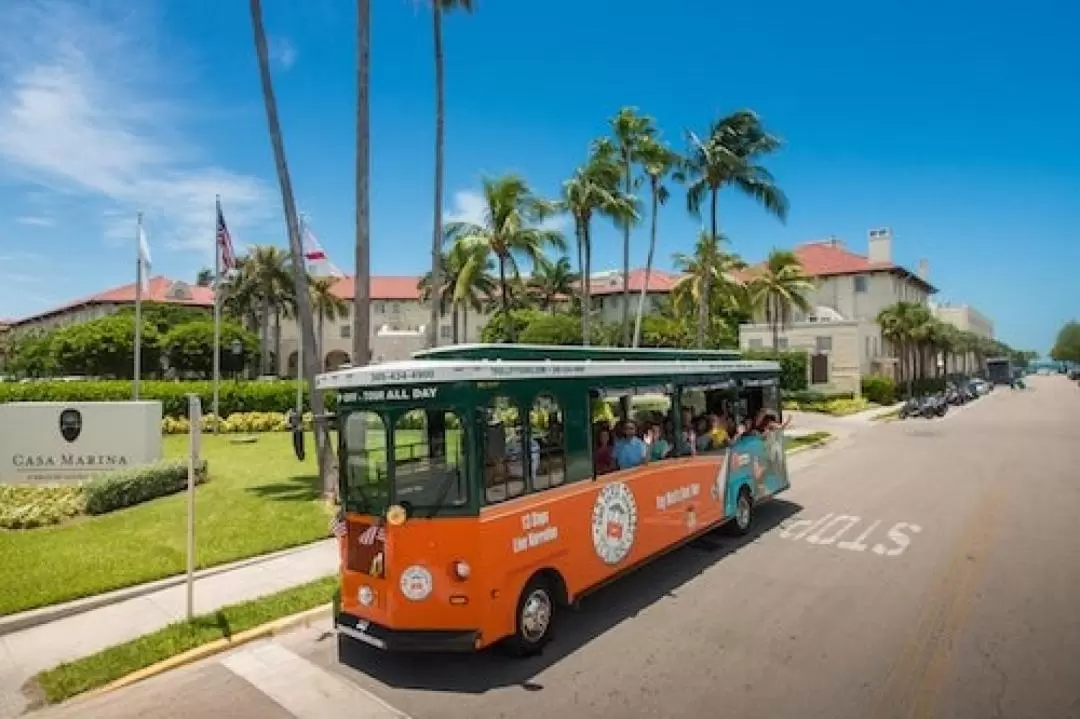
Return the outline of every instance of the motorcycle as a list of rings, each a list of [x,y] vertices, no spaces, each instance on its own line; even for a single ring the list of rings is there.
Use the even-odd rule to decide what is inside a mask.
[[[910,397],[902,406],[898,414],[900,419],[904,419],[920,415],[921,407],[920,399],[916,397]]]
[[[948,410],[949,405],[943,393],[941,394],[935,394],[924,396],[921,406],[920,416],[928,419],[936,417],[944,417]]]

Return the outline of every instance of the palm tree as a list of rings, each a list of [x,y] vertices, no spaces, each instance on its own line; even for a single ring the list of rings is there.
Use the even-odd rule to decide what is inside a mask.
[[[441,272],[443,237],[442,217],[443,209],[444,140],[445,103],[444,64],[442,25],[442,13],[458,8],[471,12],[473,8],[472,0],[432,0],[432,11],[435,69],[436,105],[434,210],[434,218],[431,251],[431,281],[433,286],[442,286]],[[430,327],[428,339],[429,346],[434,347],[438,345],[438,326],[441,313],[439,302],[432,300],[430,311]],[[454,316],[455,325],[457,316]]]
[[[325,498],[333,498],[336,486],[335,478],[331,474],[328,438],[324,420],[325,414],[322,394],[315,390],[315,336],[301,242],[299,220],[287,165],[284,146],[270,72],[269,58],[260,0],[250,0],[250,11],[265,109],[267,115],[268,127],[288,230],[294,292],[297,304],[298,327],[310,352],[308,360],[303,363],[310,394],[310,405],[316,420],[315,438],[317,460]],[[358,5],[365,5],[371,0],[358,0]]]
[[[653,264],[656,246],[659,207],[666,203],[670,193],[663,181],[676,166],[679,160],[678,156],[665,145],[651,136],[641,140],[638,150],[638,155],[649,183],[651,199],[651,214],[650,243],[646,261],[644,282],[640,293],[634,326],[632,346],[637,347],[640,341],[643,315]]]
[[[633,173],[634,164],[639,158],[639,154],[642,144],[653,140],[656,132],[653,118],[638,116],[636,108],[624,107],[610,121],[614,143],[622,171],[622,191],[625,196],[633,195],[635,188]],[[623,347],[630,344],[630,334],[629,311],[630,303],[629,284],[631,228],[635,218],[627,216],[622,218],[623,240],[623,264],[621,332]]]
[[[578,275],[572,270],[569,258],[565,256],[561,256],[554,262],[543,256],[528,281],[528,286],[537,296],[541,309],[554,313],[558,297],[569,297],[573,292],[578,282]]]
[[[591,336],[590,324],[591,312],[591,239],[592,221],[596,214],[610,218],[619,224],[637,215],[635,199],[619,190],[620,170],[613,146],[608,141],[599,141],[594,144],[588,161],[563,183],[561,198],[557,204],[559,210],[573,217],[578,256],[578,265],[581,287],[581,310],[583,343],[589,345]]]
[[[454,313],[454,342],[458,342],[458,332],[457,317],[460,310],[462,336],[468,342],[468,314],[470,309],[478,313],[484,311],[496,293],[496,282],[493,277],[494,265],[486,248],[457,243],[452,246],[446,256],[446,271],[447,285],[452,288],[452,305]]]
[[[261,341],[261,373],[266,374],[276,374],[276,370],[270,361],[271,347],[271,317],[279,318],[288,297],[292,282],[286,265],[289,260],[289,255],[276,246],[255,246],[249,251],[244,268],[255,287],[260,305],[259,313]],[[275,358],[279,355],[275,349]]]
[[[708,197],[711,235],[719,237],[718,216],[718,200],[720,189],[731,184],[753,199],[782,221],[786,221],[788,202],[784,194],[776,185],[771,173],[759,163],[762,158],[777,151],[781,144],[778,138],[766,132],[758,116],[750,110],[740,110],[713,123],[708,135],[703,140],[692,132],[688,133],[689,151],[676,178],[687,184],[687,208],[693,215],[700,216],[702,207]]]
[[[503,312],[508,318],[511,306],[511,284],[508,277],[520,277],[520,261],[524,260],[535,266],[546,249],[564,250],[566,245],[562,233],[537,225],[556,211],[554,205],[534,194],[524,179],[513,174],[497,178],[486,178],[483,183],[483,193],[485,208],[482,224],[463,222],[448,223],[445,234],[451,243],[463,245],[462,253],[493,256],[498,269],[500,298]]]
[[[899,362],[899,380],[908,382],[908,394],[912,394],[914,381],[918,367],[918,358],[921,348],[922,327],[930,315],[926,307],[914,302],[901,301],[882,309],[876,319],[881,328],[883,338],[887,340],[894,346]]]
[[[197,272],[195,284],[199,287],[211,287],[214,280],[214,275],[212,270],[208,268],[202,268]]]
[[[259,328],[259,288],[252,275],[251,266],[246,256],[236,257],[236,266],[230,277],[223,279],[219,285],[219,290],[222,294],[222,312],[240,322],[248,331],[257,332]]]
[[[702,231],[695,245],[694,252],[690,255],[676,253],[673,259],[675,266],[685,274],[674,289],[673,296],[677,310],[689,303],[697,310],[697,343],[698,348],[705,348],[710,311],[734,303],[741,289],[734,277],[735,272],[745,268],[745,264],[736,256],[726,253],[722,249],[723,239]]]
[[[325,336],[324,331],[325,320],[333,321],[346,315],[348,311],[348,303],[332,291],[338,279],[334,277],[312,277],[309,285],[311,296],[312,311],[317,319],[317,335],[316,354],[321,369],[324,365],[323,341]]]
[[[772,250],[760,272],[756,272],[750,283],[751,302],[756,311],[763,312],[767,322],[772,329],[774,351],[778,350],[778,341],[780,328],[790,325],[795,308],[804,312],[809,312],[811,308],[807,295],[814,289],[813,283],[803,270],[802,263],[793,252],[784,250]]]
[[[370,213],[369,200],[370,164],[370,117],[369,94],[370,52],[370,12],[371,0],[357,0],[357,99],[356,122],[355,173],[356,178],[355,215],[356,230],[355,245],[354,288],[351,363],[360,366],[368,364],[371,358],[370,297]]]

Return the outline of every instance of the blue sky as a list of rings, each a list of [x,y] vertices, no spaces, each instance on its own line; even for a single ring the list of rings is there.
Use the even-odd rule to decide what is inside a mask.
[[[863,253],[869,227],[892,227],[895,260],[911,267],[926,257],[942,300],[971,303],[994,319],[999,336],[1015,346],[1047,350],[1060,324],[1080,314],[1080,139],[1080,54],[1073,50],[1080,9],[1066,0],[1007,2],[776,2],[763,6],[680,0],[659,4],[637,0],[550,0],[544,4],[481,0],[476,14],[447,17],[447,216],[468,216],[476,211],[476,189],[483,174],[522,172],[540,193],[554,194],[619,107],[629,104],[656,118],[667,140],[682,149],[685,129],[703,130],[712,118],[741,107],[755,108],[787,145],[770,165],[792,202],[786,226],[731,191],[721,196],[721,224],[734,249],[753,262],[775,247],[835,235]],[[285,243],[245,1],[16,0],[0,21],[0,316],[21,316],[134,278],[134,213],[146,211],[155,272],[188,279],[212,258],[213,198],[219,192],[238,243]],[[354,10],[347,0],[263,0],[287,149],[298,200],[332,259],[348,272],[353,231]],[[372,262],[377,274],[422,273],[430,230],[433,105],[430,17],[418,0],[375,0],[372,35]],[[659,266],[690,246],[701,223],[687,215],[679,189],[660,216]],[[594,261],[598,269],[620,263],[617,232],[600,227]],[[634,235],[634,265],[643,264],[647,242],[644,229]]]

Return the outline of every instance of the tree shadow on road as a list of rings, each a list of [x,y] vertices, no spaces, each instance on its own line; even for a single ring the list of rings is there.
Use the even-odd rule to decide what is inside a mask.
[[[342,664],[395,688],[480,694],[499,687],[519,686],[528,691],[542,691],[545,687],[532,678],[627,619],[631,618],[665,596],[672,596],[675,591],[729,555],[736,552],[803,509],[800,505],[782,500],[775,500],[756,509],[752,531],[742,538],[722,537],[712,533],[646,565],[583,599],[579,611],[564,609],[559,616],[556,636],[541,655],[523,660],[508,657],[496,648],[471,654],[387,654],[339,634],[339,660]]]

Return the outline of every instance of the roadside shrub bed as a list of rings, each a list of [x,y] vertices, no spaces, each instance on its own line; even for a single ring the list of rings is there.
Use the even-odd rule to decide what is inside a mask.
[[[188,464],[186,460],[163,460],[152,464],[106,474],[91,481],[84,486],[86,514],[94,515],[102,514],[178,492],[186,488],[188,480]],[[207,480],[207,462],[202,460],[196,470],[196,483],[201,484]]]
[[[896,402],[897,392],[897,387],[895,382],[889,377],[881,375],[871,375],[861,378],[861,395],[871,402],[882,405],[888,405]]]
[[[69,382],[47,381],[20,383],[0,383],[0,402],[30,401],[76,402],[81,401],[126,401],[132,398],[132,382],[124,380],[102,380]],[[238,413],[263,412],[285,412],[296,404],[296,383],[292,381],[225,381],[219,385],[219,408],[222,416],[226,417]],[[188,413],[187,394],[199,394],[205,412],[212,410],[213,386],[210,381],[143,381],[140,394],[143,399],[162,401],[164,417],[186,417]],[[329,410],[333,407],[334,397],[331,392],[326,395]],[[306,391],[303,398],[305,412],[310,410]]]
[[[832,399],[854,399],[856,393],[852,392],[823,392],[820,390],[803,390],[800,392],[783,392],[784,402],[793,402],[801,404],[822,403],[832,401]]]
[[[14,486],[0,485],[0,529],[29,529],[56,524],[69,518],[82,514],[85,508],[85,498],[83,488],[78,485],[40,486]]]
[[[785,402],[783,408],[811,412],[817,412],[835,416],[845,416],[866,410],[876,406],[865,398],[861,397],[853,399],[838,398],[814,402]]]

